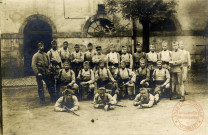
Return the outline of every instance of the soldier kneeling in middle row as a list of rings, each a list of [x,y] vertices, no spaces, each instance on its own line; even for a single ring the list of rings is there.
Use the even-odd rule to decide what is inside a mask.
[[[104,108],[105,111],[110,111],[108,110],[114,109],[114,106],[112,105],[117,104],[117,102],[115,98],[113,97],[108,93],[106,93],[106,89],[104,87],[100,87],[102,88],[99,88],[98,92],[94,97],[94,108]]]
[[[121,62],[121,67],[118,71],[118,86],[120,90],[120,97],[118,98],[126,98],[128,94],[128,98],[131,100],[133,100],[134,92],[134,85],[136,78],[136,76],[134,72],[132,72],[132,70],[128,68],[126,68],[126,65],[124,61]]]
[[[77,80],[79,81],[80,89],[80,93],[79,93],[82,100],[91,99],[93,98],[94,94],[94,87],[95,89],[94,80],[94,73],[90,67],[89,68],[90,64],[88,61],[85,61],[83,64],[83,66],[84,68],[80,70],[78,75]]]
[[[61,89],[62,91],[64,87],[65,89],[65,87],[71,89],[75,91],[75,92],[73,93],[78,94],[78,91],[79,87],[76,83],[75,77],[75,73],[69,68],[71,67],[69,62],[65,62],[63,66],[64,69],[61,69],[59,72],[57,82],[57,97],[59,98],[61,95]]]
[[[154,70],[153,75],[153,81],[155,84],[154,94],[156,103],[159,102],[159,99],[162,95],[163,94],[168,91],[166,90],[170,88],[170,76],[169,71],[165,68],[162,67],[162,61],[158,60],[157,62],[157,66],[158,68]]]

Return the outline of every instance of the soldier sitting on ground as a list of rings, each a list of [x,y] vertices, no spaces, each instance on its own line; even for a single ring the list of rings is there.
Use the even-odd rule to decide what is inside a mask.
[[[147,108],[151,108],[153,106],[154,102],[154,96],[151,94],[149,92],[146,88],[142,88],[141,87],[140,92],[136,97],[134,100],[133,106],[134,105],[135,107],[136,105],[138,109]]]
[[[63,91],[63,96],[62,96],[56,101],[54,111],[61,112],[65,112],[69,110],[70,111],[75,111],[79,110],[79,103],[77,98],[74,94],[73,96],[73,91],[68,89],[67,89]]]
[[[105,111],[109,111],[110,109],[114,109],[114,106],[112,106],[118,102],[108,93],[106,93],[106,89],[104,87],[100,87],[102,88],[99,88],[98,92],[94,97],[94,108],[104,108]]]
[[[137,94],[139,93],[139,89],[143,87],[147,87],[146,88],[149,86],[150,76],[150,71],[146,66],[146,60],[142,58],[141,60],[140,58],[140,67],[138,69],[137,68],[135,72],[136,76],[135,91],[136,95]]]
[[[134,72],[132,72],[132,70],[128,68],[126,68],[126,65],[124,61],[121,62],[121,67],[118,71],[118,85],[120,90],[120,94],[119,98],[123,98],[127,97],[128,94],[128,98],[131,100],[133,100],[134,92],[134,84],[136,80],[136,76]]]
[[[80,70],[78,75],[77,80],[79,81],[80,89],[80,95],[81,99],[91,99],[93,98],[95,85],[94,84],[94,72],[92,70],[91,68],[90,70],[89,63],[90,62],[86,61],[83,64],[83,66],[84,68]]]
[[[155,100],[157,102],[158,102],[160,97],[161,97],[162,93],[166,92],[167,89],[170,88],[170,83],[169,85],[170,80],[170,76],[169,71],[165,68],[162,67],[162,61],[158,60],[160,61],[157,61],[157,66],[158,68],[154,70],[153,75],[153,82],[154,82],[156,86],[154,90]]]
[[[78,94],[78,88],[79,88],[75,81],[75,72],[74,74],[73,70],[70,69],[70,64],[69,62],[65,62],[63,65],[63,69],[60,70],[58,75],[57,86],[57,96],[58,98],[61,94],[60,91],[61,87],[65,88],[66,87],[75,91],[76,94]]]

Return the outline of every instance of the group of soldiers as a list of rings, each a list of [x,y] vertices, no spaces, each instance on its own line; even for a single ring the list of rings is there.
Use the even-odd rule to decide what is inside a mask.
[[[102,53],[102,46],[96,46],[96,51],[93,50],[93,43],[88,43],[87,48],[88,50],[84,53],[80,51],[80,47],[77,43],[74,47],[75,51],[71,53],[68,48],[68,41],[63,42],[63,47],[58,49],[57,47],[57,43],[54,39],[51,43],[52,47],[46,54],[44,51],[44,42],[38,42],[38,52],[33,56],[32,63],[32,67],[35,74],[38,86],[38,92],[41,104],[45,104],[45,99],[43,85],[43,81],[44,81],[51,97],[51,102],[55,104],[55,111],[75,111],[79,109],[79,105],[78,101],[83,100],[94,100],[93,104],[95,108],[103,108],[107,111],[114,108],[119,100],[128,98],[130,100],[134,100],[133,104],[139,108],[152,107],[153,105],[158,103],[161,97],[169,97],[172,99],[180,99],[180,101],[185,101],[185,92],[184,84],[187,78],[187,73],[191,66],[190,53],[184,49],[183,41],[173,41],[172,46],[173,50],[169,52],[167,41],[162,41],[162,51],[158,53],[155,50],[155,44],[150,44],[150,52],[146,53],[142,51],[142,44],[137,42],[136,51],[133,55],[128,52],[128,46],[122,46],[120,54],[117,52],[115,44],[110,45],[110,52],[106,55]]]

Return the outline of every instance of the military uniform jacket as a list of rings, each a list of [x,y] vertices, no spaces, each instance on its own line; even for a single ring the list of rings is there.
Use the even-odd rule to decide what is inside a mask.
[[[58,51],[61,58],[62,59],[66,60],[70,60],[71,59],[71,55],[68,48],[65,50],[63,47],[58,50]]]
[[[150,71],[147,67],[141,68],[142,67],[139,68],[135,71],[136,75],[137,78],[142,80],[145,79],[147,81],[151,80],[150,79]]]
[[[86,72],[85,69],[81,69],[79,72],[77,79],[78,79],[82,82],[88,82],[90,84],[94,83],[95,79],[94,76],[94,72],[90,69],[89,68]]]
[[[61,69],[59,72],[59,75],[58,75],[61,82],[68,82],[75,83],[75,73],[73,72],[74,71],[69,69],[67,72],[65,69]]]
[[[119,53],[115,52],[113,52],[115,53],[111,52],[107,54],[107,63],[111,62],[111,63],[115,64],[119,64],[120,62],[120,57]]]
[[[168,50],[164,51],[164,50],[160,52],[159,55],[159,59],[163,61],[164,62],[169,62],[171,59],[171,51]]]
[[[140,53],[137,52],[133,54],[134,62],[136,63],[140,63],[140,59],[142,58],[146,59],[146,56],[145,52],[142,52]]]
[[[120,68],[118,71],[118,78],[121,80],[126,80],[130,81],[130,80],[134,83],[130,84],[128,85],[130,86],[134,86],[134,84],[136,80],[136,76],[134,72],[130,69],[126,68],[124,69]]]
[[[165,80],[170,79],[170,75],[168,70],[164,68],[160,68],[162,69],[155,69],[153,73],[153,76],[156,81],[167,81]]]
[[[86,53],[85,51],[84,57],[84,61],[87,61],[92,62],[92,59],[95,54],[96,56],[96,51],[92,50],[90,53],[89,49]]]
[[[98,81],[96,80],[101,80],[105,81],[110,79],[111,81],[115,81],[114,78],[113,78],[111,73],[110,70],[104,67],[103,69],[99,68],[95,73],[95,80]]]
[[[82,52],[78,51],[80,52],[75,52],[77,51],[73,52],[72,53],[71,57],[72,55],[72,63],[75,59],[77,62],[83,62],[84,60],[84,54],[83,56]]]
[[[151,52],[147,53],[147,58],[148,62],[157,62],[158,56],[159,55],[155,52]]]
[[[31,65],[33,70],[35,74],[41,73],[42,74],[47,74],[49,71],[49,59],[47,54],[43,52],[44,53],[40,53],[39,51],[36,53],[35,53],[32,59],[32,65]]]
[[[132,70],[133,66],[133,58],[131,54],[127,53],[125,54],[121,54],[121,61],[125,61],[125,62],[130,64],[130,67]]]
[[[173,63],[173,65],[171,67],[171,72],[177,73],[175,72],[181,72],[181,69],[183,61],[183,56],[182,51],[178,49],[177,51],[172,51],[172,54],[171,59]]]
[[[92,62],[96,64],[98,64],[101,60],[105,62],[106,62],[106,55],[103,54],[99,55],[97,54],[92,57]]]
[[[56,101],[55,106],[55,111],[62,111],[64,106],[68,107],[70,109],[76,110],[75,111],[79,109],[79,103],[77,97],[74,95],[72,95],[72,98],[68,101],[70,102],[65,103],[64,98],[64,96],[61,97]]]
[[[190,53],[189,52],[185,50],[181,50],[183,55],[183,66],[191,66],[191,62]]]
[[[49,57],[49,61],[52,62],[61,63],[61,58],[57,50],[50,49],[47,53],[48,57]]]

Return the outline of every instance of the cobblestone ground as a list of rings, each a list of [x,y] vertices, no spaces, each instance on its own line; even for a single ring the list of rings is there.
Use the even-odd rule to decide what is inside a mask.
[[[200,127],[193,131],[182,131],[175,126],[172,119],[172,113],[173,107],[180,101],[176,100],[162,99],[159,103],[152,108],[139,110],[132,106],[133,101],[126,100],[122,100],[119,104],[128,106],[125,108],[116,107],[113,111],[106,112],[103,110],[98,110],[93,108],[91,102],[93,101],[84,101],[80,102],[81,109],[77,113],[81,116],[78,117],[69,113],[53,112],[54,104],[49,104],[49,96],[47,91],[45,91],[46,100],[47,104],[43,106],[39,105],[37,90],[37,86],[13,87],[3,87],[3,133],[7,135],[64,135],[68,134],[75,135],[140,135],[138,134],[146,135],[168,135],[176,134],[191,135],[204,135],[208,134],[208,121],[207,117],[208,111],[208,87],[207,74],[193,74],[194,77],[190,77],[186,85],[186,89],[190,94],[185,98],[188,100],[195,100],[203,107],[204,115],[204,121]],[[94,118],[94,122],[90,121]]]

